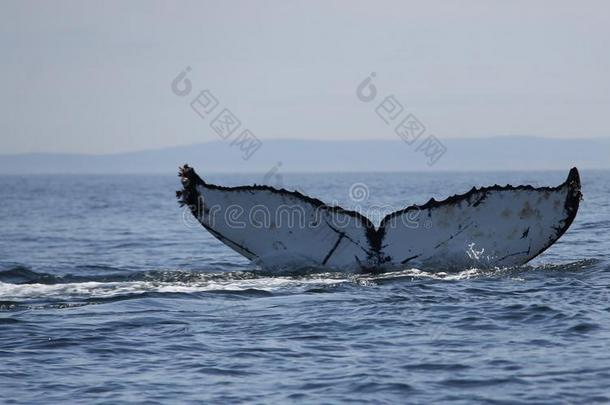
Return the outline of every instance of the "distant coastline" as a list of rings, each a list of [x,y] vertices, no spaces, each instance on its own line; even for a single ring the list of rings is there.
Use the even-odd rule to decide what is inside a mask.
[[[238,149],[221,140],[198,144],[124,153],[98,155],[43,153],[0,155],[0,174],[151,174],[174,173],[179,165],[189,163],[201,172],[254,173],[268,173],[276,168],[284,172],[357,172],[361,171],[390,172],[413,171],[479,171],[502,170],[566,170],[573,166],[583,169],[610,169],[610,139],[601,138],[565,139],[546,138],[530,136],[504,136],[484,138],[457,138],[442,140],[447,152],[431,167],[425,156],[400,140],[343,140],[339,141],[266,139],[259,150],[248,160],[244,160]]]

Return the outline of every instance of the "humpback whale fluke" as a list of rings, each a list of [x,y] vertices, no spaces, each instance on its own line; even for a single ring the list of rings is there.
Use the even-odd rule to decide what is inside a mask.
[[[534,187],[529,185],[474,188],[464,194],[451,196],[441,202],[432,199],[423,205],[412,205],[385,216],[377,227],[361,213],[330,205],[297,192],[263,185],[228,187],[207,183],[199,177],[192,167],[186,165],[179,169],[183,189],[177,193],[180,203],[187,206],[203,227],[219,240],[248,259],[272,266],[280,264],[309,265],[341,269],[359,269],[364,270],[393,269],[408,266],[440,266],[444,268],[485,267],[504,267],[524,264],[546,250],[564,234],[576,216],[582,195],[578,170],[572,167],[565,182],[555,187]]]

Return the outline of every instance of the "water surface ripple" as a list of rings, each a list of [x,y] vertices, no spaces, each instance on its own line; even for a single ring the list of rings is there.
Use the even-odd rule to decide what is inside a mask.
[[[172,195],[178,185],[174,176],[0,176],[0,360],[0,403],[129,402],[232,403],[339,402],[568,403],[610,403],[610,267],[608,225],[610,172],[582,172],[584,200],[573,226],[557,244],[527,266],[498,269],[458,269],[446,272],[408,268],[387,274],[306,273],[274,275],[259,271],[183,216]],[[284,175],[285,187],[297,187],[316,197],[350,206],[349,185],[357,182],[368,184],[370,204],[392,204],[396,208],[469,190],[473,185],[534,183],[540,185],[560,184],[566,172],[517,173]],[[261,182],[260,177],[241,175],[215,175],[210,180],[230,184]]]

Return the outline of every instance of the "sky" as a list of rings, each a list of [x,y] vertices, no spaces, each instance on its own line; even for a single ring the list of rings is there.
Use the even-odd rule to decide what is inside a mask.
[[[240,122],[258,138],[339,139],[392,139],[397,136],[375,111],[379,104],[392,95],[402,106],[401,114],[414,114],[427,131],[440,139],[510,135],[531,135],[563,138],[610,137],[610,3],[603,1],[465,1],[461,2],[353,1],[103,1],[5,1],[0,2],[0,111],[0,153],[51,152],[113,153],[196,143],[221,139],[210,124],[220,109],[228,108]],[[219,102],[216,110],[201,118],[189,105],[205,89]],[[373,72],[376,98],[368,103],[357,96],[357,87]],[[172,82],[187,67],[191,91],[182,97],[172,90]]]

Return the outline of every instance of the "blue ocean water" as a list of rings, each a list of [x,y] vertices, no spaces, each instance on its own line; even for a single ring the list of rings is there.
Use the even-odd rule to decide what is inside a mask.
[[[441,273],[413,269],[378,275],[332,273],[279,275],[264,274],[205,232],[176,202],[174,192],[180,186],[176,176],[8,176],[0,178],[0,403],[126,402],[282,403],[286,402],[327,403],[358,402],[382,403],[477,402],[506,403],[610,403],[610,171],[585,171],[581,173],[584,198],[574,224],[558,243],[525,267],[490,270],[464,269]],[[558,185],[566,178],[566,172],[338,174],[283,175],[282,184],[327,201],[355,208],[349,190],[355,182],[366,185],[367,195],[357,202],[364,208],[381,205],[399,207],[468,191],[473,185],[510,184]],[[228,185],[262,183],[261,175],[211,175],[206,180]]]

